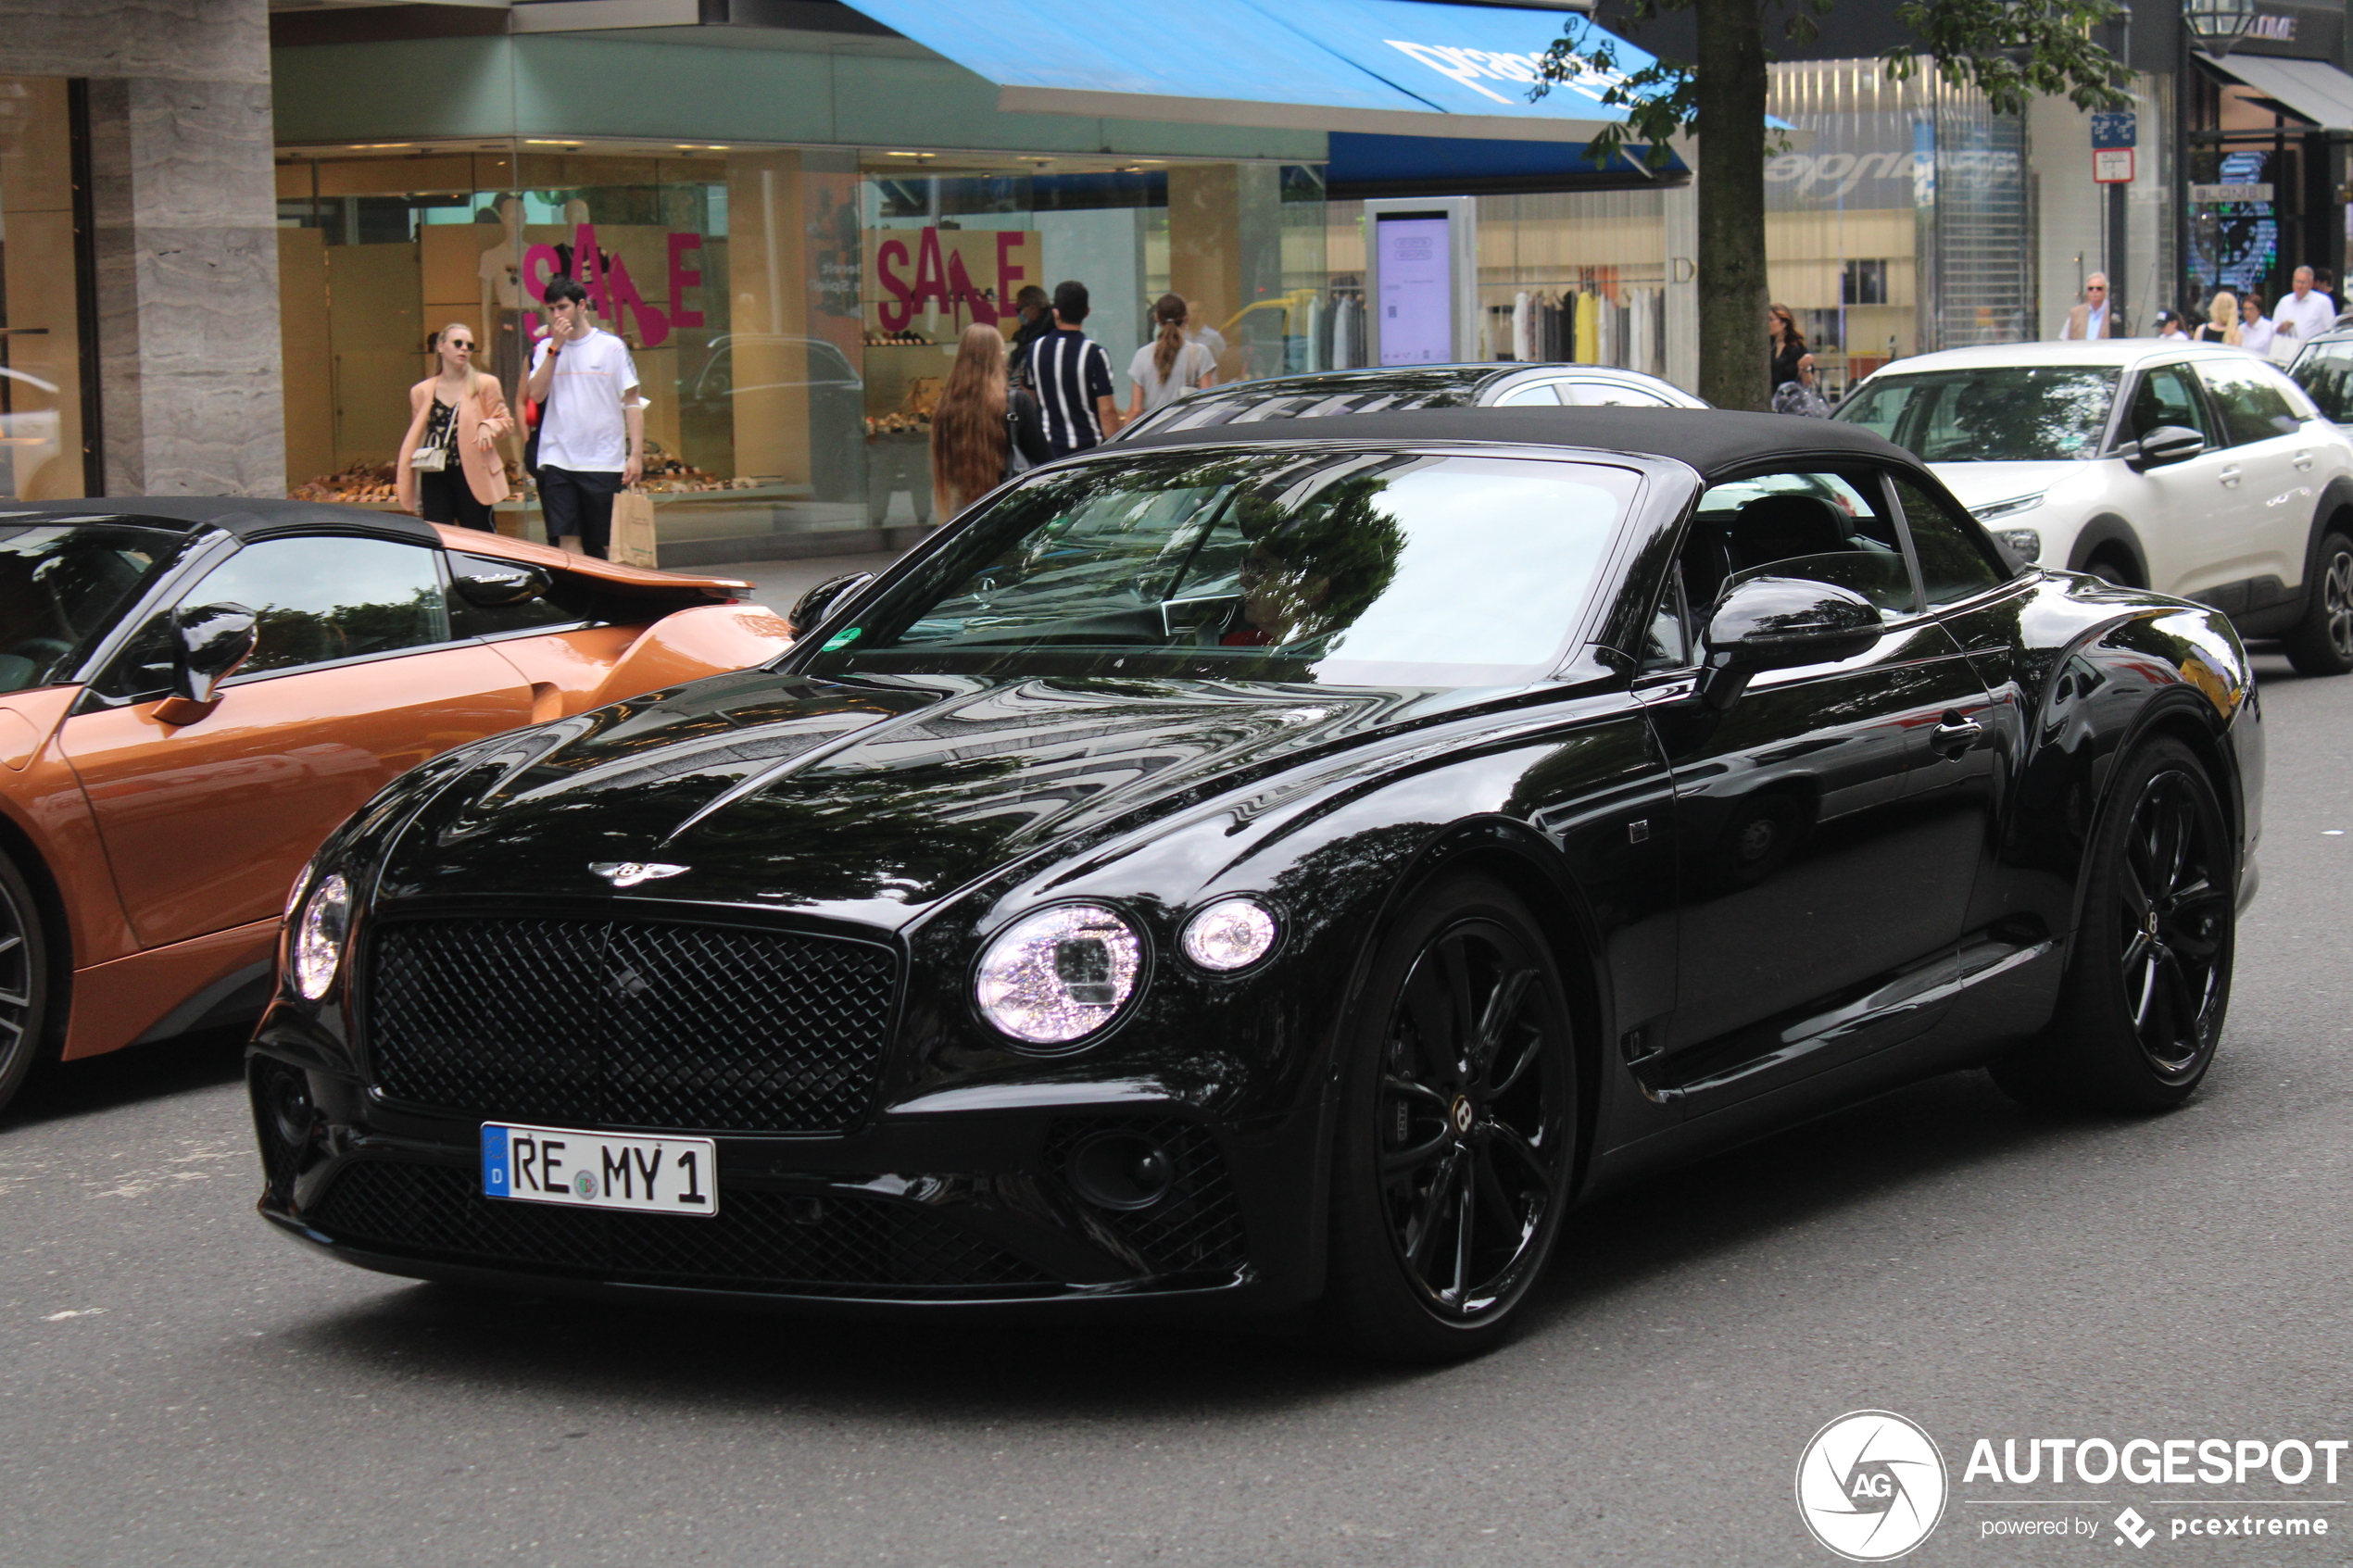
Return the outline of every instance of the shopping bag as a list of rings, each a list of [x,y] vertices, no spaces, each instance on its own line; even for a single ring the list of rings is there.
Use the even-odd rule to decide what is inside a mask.
[[[654,506],[649,495],[624,489],[614,497],[609,558],[618,563],[651,569],[658,566]]]

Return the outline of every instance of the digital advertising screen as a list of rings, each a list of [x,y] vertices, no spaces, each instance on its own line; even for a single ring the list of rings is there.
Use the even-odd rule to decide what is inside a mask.
[[[1375,232],[1379,297],[1379,359],[1384,366],[1448,363],[1455,358],[1452,332],[1453,308],[1449,219],[1445,214],[1380,215]]]

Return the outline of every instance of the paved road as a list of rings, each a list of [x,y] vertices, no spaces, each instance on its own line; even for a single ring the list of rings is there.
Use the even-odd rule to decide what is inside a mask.
[[[2171,1562],[2344,1562],[2353,1551],[2353,1461],[2337,1486],[2029,1486],[1958,1479],[1976,1437],[2353,1437],[2348,988],[2338,928],[2353,897],[2353,681],[2302,684],[2266,659],[2273,757],[2265,894],[2246,922],[2228,1046],[2202,1096],[2156,1122],[2035,1120],[1975,1075],[1945,1077],[1598,1206],[1575,1219],[1528,1335],[1482,1363],[1417,1375],[1366,1370],[1289,1344],[1212,1334],[911,1334],[764,1320],[643,1315],[404,1284],[304,1257],[249,1215],[256,1179],[232,1041],[183,1042],[70,1070],[0,1125],[0,1557],[13,1564],[1014,1564],[1832,1563],[1802,1532],[1791,1497],[1797,1453],[1824,1421],[1863,1406],[1902,1411],[1938,1437],[1956,1478],[1952,1509],[1912,1562],[2139,1562],[2106,1524],[2128,1501],[2167,1531],[2187,1498],[2334,1521],[2330,1540],[2157,1538],[2145,1555]],[[2077,1516],[2099,1522],[2097,1537],[1987,1539],[1989,1521]],[[2022,1497],[2083,1503],[2072,1509],[1988,1505]]]

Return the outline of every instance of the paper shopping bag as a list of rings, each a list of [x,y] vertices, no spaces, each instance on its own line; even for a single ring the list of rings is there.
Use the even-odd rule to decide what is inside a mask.
[[[651,569],[658,566],[654,505],[649,495],[625,490],[615,496],[612,518],[610,558],[618,563]]]

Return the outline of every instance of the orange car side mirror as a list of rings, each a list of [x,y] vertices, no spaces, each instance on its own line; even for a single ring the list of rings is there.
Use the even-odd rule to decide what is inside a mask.
[[[251,657],[258,645],[258,614],[245,606],[230,604],[179,608],[172,615],[174,640],[171,694],[156,709],[157,721],[177,726],[194,722],[209,713],[217,701],[218,687]]]

